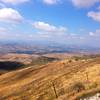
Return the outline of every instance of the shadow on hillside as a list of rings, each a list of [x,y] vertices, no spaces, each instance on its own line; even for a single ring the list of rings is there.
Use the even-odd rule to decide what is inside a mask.
[[[21,62],[8,61],[0,61],[0,70],[5,70],[10,71],[15,70],[20,68],[25,64],[19,63]]]

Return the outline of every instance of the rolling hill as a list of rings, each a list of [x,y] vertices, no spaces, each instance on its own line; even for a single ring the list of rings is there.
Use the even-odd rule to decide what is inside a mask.
[[[87,60],[86,58],[82,59],[75,59],[75,56],[74,58],[57,61],[49,62],[45,64],[39,65],[36,66],[31,64],[30,66],[17,70],[11,71],[0,76],[0,100],[56,100],[54,99],[63,100],[81,100],[78,98],[83,98],[86,94],[99,92],[100,90],[100,76],[99,78],[100,72],[100,57],[88,58]],[[95,88],[95,92],[94,90]]]

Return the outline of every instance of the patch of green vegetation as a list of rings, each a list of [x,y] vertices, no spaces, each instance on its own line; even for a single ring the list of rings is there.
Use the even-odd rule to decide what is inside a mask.
[[[84,55],[82,56],[73,56],[72,58],[76,61],[81,60],[85,60],[92,59],[100,57],[100,55]]]
[[[36,58],[38,59],[33,59],[31,63],[31,65],[44,65],[45,64],[59,59],[53,58],[52,58],[41,56],[43,57]]]
[[[33,61],[29,64],[24,64],[23,67],[22,65],[20,69],[25,68],[32,66],[34,66],[34,68],[37,68],[37,65],[39,68],[39,66],[47,64],[47,63],[59,60],[60,59],[54,58],[53,58],[49,57],[51,58],[42,56],[41,57],[34,59],[31,60]]]

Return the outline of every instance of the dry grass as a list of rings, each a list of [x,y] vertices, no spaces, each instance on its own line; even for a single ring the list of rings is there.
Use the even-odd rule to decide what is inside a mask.
[[[11,72],[5,74],[0,76],[0,99],[3,100],[3,99],[6,100],[53,100],[57,98],[56,97],[52,84],[51,83],[51,82],[55,82],[54,83],[58,98],[57,99],[59,100],[73,100],[70,98],[80,97],[78,96],[80,93],[81,97],[87,91],[100,87],[100,59],[99,57],[91,60],[80,60],[76,61],[72,60],[73,61],[69,62],[66,60],[53,62],[39,67],[38,68],[34,68],[33,66],[19,70]],[[85,89],[83,89],[80,91],[79,92],[73,91],[71,87],[76,83],[79,82],[83,84]]]

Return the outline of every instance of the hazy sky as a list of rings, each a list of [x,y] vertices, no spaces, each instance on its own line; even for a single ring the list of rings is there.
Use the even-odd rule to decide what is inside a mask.
[[[35,41],[33,40],[44,42],[48,41],[52,41],[60,43],[69,44],[87,44],[99,46],[100,40],[100,0],[0,0],[0,40],[15,40],[19,41],[23,40],[28,41]]]

